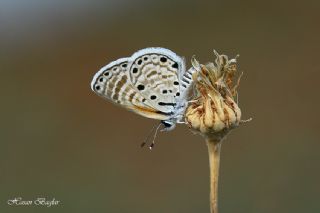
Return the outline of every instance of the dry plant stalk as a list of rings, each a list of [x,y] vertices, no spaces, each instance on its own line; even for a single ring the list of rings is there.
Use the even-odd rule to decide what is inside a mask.
[[[195,97],[190,103],[186,111],[185,116],[187,122],[192,130],[200,134],[205,138],[209,153],[210,179],[210,205],[211,213],[218,213],[218,187],[219,165],[220,158],[221,142],[230,130],[238,126],[241,122],[241,111],[236,100],[238,96],[237,91],[241,76],[239,76],[238,80],[234,85],[233,80],[236,73],[236,59],[229,60],[226,55],[219,55],[215,50],[214,52],[216,58],[215,63],[209,63],[205,65],[200,64],[193,56],[192,63],[194,71],[193,78],[195,85],[194,92]]]

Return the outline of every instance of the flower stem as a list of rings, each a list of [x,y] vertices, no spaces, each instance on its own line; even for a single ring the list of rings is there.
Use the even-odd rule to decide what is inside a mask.
[[[218,140],[211,138],[207,138],[206,141],[208,148],[209,157],[210,177],[210,207],[211,213],[218,213],[218,183],[219,171],[220,157],[221,145],[220,140]]]

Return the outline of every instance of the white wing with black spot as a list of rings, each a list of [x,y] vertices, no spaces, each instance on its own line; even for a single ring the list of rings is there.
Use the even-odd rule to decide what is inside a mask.
[[[95,75],[91,83],[91,89],[98,95],[124,107],[135,112],[136,113],[146,117],[162,120],[168,119],[170,115],[160,112],[151,105],[131,83],[129,77],[128,66],[128,62],[129,58],[122,58],[110,63],[99,70]]]
[[[177,103],[180,99],[181,93],[186,89],[182,87],[181,79],[185,70],[185,64],[183,59],[170,50],[162,48],[146,48],[135,53],[130,59],[128,66],[130,79],[132,84],[153,107],[165,113],[174,113]]]

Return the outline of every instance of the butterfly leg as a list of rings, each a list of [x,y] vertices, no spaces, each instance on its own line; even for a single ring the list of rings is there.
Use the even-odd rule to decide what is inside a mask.
[[[184,121],[177,121],[178,124],[188,124]]]

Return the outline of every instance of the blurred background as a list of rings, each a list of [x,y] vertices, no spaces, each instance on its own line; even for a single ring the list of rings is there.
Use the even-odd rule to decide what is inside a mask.
[[[157,121],[141,117],[105,101],[92,92],[89,85],[94,73],[110,61],[127,56],[142,48],[156,46],[166,47],[186,58],[190,68],[190,57],[195,54],[201,63],[214,60],[213,49],[232,57],[240,53],[238,64],[239,70],[244,72],[240,87],[239,103],[245,119],[253,116],[253,121],[231,132],[222,146],[222,153],[219,192],[219,208],[221,213],[320,212],[319,197],[320,188],[319,99],[319,17],[320,1],[265,1],[243,0],[180,1],[116,0],[101,1],[39,0],[0,0],[0,70],[1,74],[0,173],[0,212],[50,212],[173,213],[209,212],[209,172],[206,146],[202,138],[191,133],[186,126],[179,125],[173,132],[159,133],[154,151],[140,148],[140,144]],[[7,205],[7,201],[16,197],[32,200],[38,197],[60,200],[60,205],[52,207],[23,206],[13,207]]]

